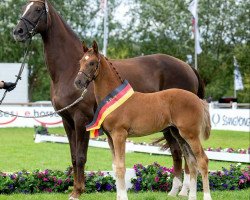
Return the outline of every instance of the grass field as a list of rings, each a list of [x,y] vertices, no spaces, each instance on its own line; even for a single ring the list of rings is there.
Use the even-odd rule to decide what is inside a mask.
[[[31,128],[7,128],[5,129],[0,129],[0,171],[9,172],[18,171],[22,169],[26,169],[30,171],[37,169],[55,169],[64,170],[71,164],[70,159],[69,146],[68,144],[46,143],[34,144],[34,130]],[[202,145],[205,147],[220,147],[224,148],[228,147],[237,148],[249,148],[249,134],[244,132],[212,131],[211,138]],[[111,155],[109,150],[94,148],[90,147],[88,153],[88,160],[86,166],[86,170],[111,170]],[[162,165],[169,167],[172,166],[172,156],[152,155],[140,153],[128,153],[126,156],[126,166],[130,168],[137,163],[141,163],[145,165],[150,164],[156,161]],[[34,200],[67,199],[68,194],[44,194],[26,195],[17,194],[9,196],[0,195],[0,200],[5,199],[17,199],[23,200],[30,199]],[[243,190],[245,191],[224,192],[212,192],[212,198],[220,200],[249,199],[250,190]],[[150,193],[129,194],[129,199],[143,200],[180,199],[167,197],[165,193],[158,193],[148,192]],[[104,200],[115,199],[115,193],[100,193],[96,194],[85,194],[80,198],[90,200],[95,199],[97,200],[102,199]],[[210,161],[209,166],[209,170],[219,170],[223,167],[229,167],[230,162],[226,162]],[[132,140],[136,142],[140,142],[144,141],[150,143],[154,139],[161,135],[159,134],[149,136],[140,138],[133,138]],[[65,134],[62,128],[49,129],[49,133]],[[202,193],[199,193],[199,199],[202,199]]]
[[[18,194],[14,195],[0,195],[0,200],[67,200],[69,195],[67,194],[41,194],[29,195]],[[128,194],[129,200],[183,200],[187,198],[173,197],[168,197],[166,193],[162,192],[145,192],[143,193],[130,193]],[[240,191],[228,191],[218,192],[216,191],[211,193],[213,199],[216,200],[249,200],[250,189],[246,190]],[[106,193],[84,194],[82,195],[80,199],[83,200],[114,200],[116,199],[116,195],[115,193],[105,192]],[[198,200],[202,200],[204,195],[200,192],[198,192]]]
[[[47,169],[45,168],[64,170],[71,164],[70,159],[69,144],[47,143],[40,143],[38,144],[34,143],[34,130],[31,128],[8,128],[6,129],[0,129],[0,171],[11,172],[23,169],[33,170],[36,169]],[[213,131],[211,138],[203,144],[206,147],[220,147],[227,148],[225,147],[240,148],[248,148],[249,143],[249,134],[242,132],[223,132]],[[110,150],[90,147],[88,153],[88,160],[86,166],[86,170],[111,170],[111,155]],[[156,161],[165,166],[170,167],[172,166],[172,156],[153,155],[138,153],[128,153],[126,156],[126,167],[131,168],[135,163],[150,164]],[[228,162],[222,162],[210,161],[209,168],[212,170],[221,169],[222,166],[227,167],[232,163]],[[137,142],[142,141],[151,142],[153,137],[154,138],[158,137],[156,136],[151,136],[139,138],[132,139]],[[65,133],[62,128],[48,130],[52,133]]]

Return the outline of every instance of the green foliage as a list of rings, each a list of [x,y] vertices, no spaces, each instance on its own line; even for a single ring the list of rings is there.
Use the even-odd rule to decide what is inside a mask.
[[[239,92],[238,98],[239,102],[249,102],[249,79],[250,75],[249,70],[249,58],[250,52],[249,45],[249,30],[246,28],[249,27],[250,21],[249,17],[242,13],[249,12],[250,4],[246,1],[237,1],[231,0],[227,1],[220,0],[216,1],[199,1],[199,27],[202,39],[201,44],[203,51],[198,57],[198,69],[206,85],[206,97],[212,96],[214,100],[218,100],[221,96],[233,96],[233,55],[239,61],[241,73],[242,72],[245,89]],[[140,0],[136,0],[137,4],[132,11],[131,29],[133,29],[136,36],[135,42],[141,46],[141,51],[145,54],[150,54],[160,52],[172,55],[185,61],[188,54],[194,55],[194,41],[191,37],[191,15],[187,9],[190,1],[170,1],[164,0],[160,1]],[[136,26],[133,24],[139,24]]]
[[[250,20],[249,16],[250,4],[248,1],[223,0],[211,1],[200,0],[199,3],[199,26],[202,39],[201,44],[203,51],[198,57],[198,69],[206,85],[206,97],[212,96],[214,101],[223,96],[233,96],[233,55],[238,61],[243,78],[245,90],[237,92],[239,102],[250,102],[250,68],[249,57],[250,53],[249,32]],[[191,15],[187,9],[190,1],[176,0],[163,0],[159,1],[143,0],[130,0],[125,2],[130,8],[127,14],[128,25],[124,27],[114,18],[116,11],[122,0],[113,0],[109,2],[109,28],[110,32],[109,37],[108,56],[112,58],[125,58],[156,53],[165,53],[186,61],[188,55],[194,55],[194,41],[191,37],[192,30],[191,23]],[[103,37],[103,20],[99,0],[67,0],[63,1],[59,0],[51,0],[51,2],[57,10],[69,24],[76,33],[89,44],[93,39],[97,39],[101,50]],[[21,7],[25,4],[25,0],[6,0],[0,2],[0,62],[20,62],[24,51],[24,45],[15,42],[12,36],[12,30],[16,24],[21,13]],[[49,100],[50,96],[49,92],[50,80],[44,61],[44,58],[40,36],[36,36],[31,46],[31,53],[29,61],[29,92],[31,101],[42,100]]]

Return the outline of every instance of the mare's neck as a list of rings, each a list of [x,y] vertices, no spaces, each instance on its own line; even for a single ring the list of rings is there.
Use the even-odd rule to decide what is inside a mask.
[[[112,66],[111,67],[112,64],[107,61],[103,56],[101,56],[99,70],[98,74],[95,80],[94,81],[94,89],[96,100],[98,104],[111,92],[120,85],[122,84],[122,82],[120,78]]]
[[[76,76],[79,66],[79,61],[83,55],[81,42],[77,37],[75,33],[71,30],[51,6],[50,11],[51,23],[47,31],[41,35],[42,37],[44,45],[45,59],[53,84],[63,84],[63,83],[67,84],[72,81],[72,79]]]

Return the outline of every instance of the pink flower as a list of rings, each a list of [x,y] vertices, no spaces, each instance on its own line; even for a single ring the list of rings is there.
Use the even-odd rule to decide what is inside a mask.
[[[157,175],[154,180],[156,181],[154,182],[159,182],[159,177]]]
[[[48,182],[50,180],[47,178],[43,178],[43,181]]]

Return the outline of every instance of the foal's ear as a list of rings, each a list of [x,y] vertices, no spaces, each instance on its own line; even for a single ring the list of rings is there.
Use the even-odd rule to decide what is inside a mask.
[[[83,49],[83,51],[84,53],[88,51],[88,48],[84,40],[82,43]]]
[[[96,41],[94,39],[92,46],[93,49],[96,54],[98,54],[98,45]]]

